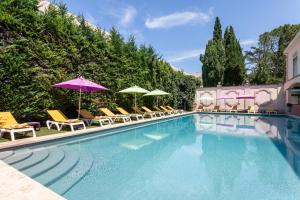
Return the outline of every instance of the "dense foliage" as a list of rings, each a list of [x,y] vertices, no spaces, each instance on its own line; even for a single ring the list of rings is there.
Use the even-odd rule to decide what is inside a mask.
[[[240,44],[236,37],[234,32],[233,27],[227,27],[225,31],[224,38],[222,36],[222,31],[221,22],[218,16],[215,21],[214,29],[213,34],[213,39],[209,40],[206,46],[205,53],[199,57],[202,64],[202,72],[203,86],[208,87],[217,86],[219,83],[226,86],[239,85],[243,83],[246,77],[246,71],[244,58]]]
[[[224,35],[224,45],[226,58],[225,63],[225,67],[223,85],[227,86],[238,85],[242,85],[246,77],[246,69],[244,56],[242,52],[242,49],[235,35],[234,30],[232,26],[230,26],[226,28]]]
[[[257,47],[251,47],[251,50],[246,52],[246,56],[251,72],[249,75],[250,82],[253,84],[268,84],[284,82],[286,76],[285,74],[286,70],[285,55],[283,54],[284,50],[295,36],[300,30],[300,25],[291,25],[287,24],[274,29],[272,31],[261,34],[259,38],[259,42]]]
[[[221,20],[217,17],[215,21],[214,29],[213,34],[213,39],[209,40],[207,45],[206,46],[205,53],[202,55],[200,55],[200,60],[202,63],[202,74],[203,86],[208,87],[215,86],[219,83],[223,83],[224,73],[225,55],[225,51],[224,46],[222,40],[222,29],[220,21]]]
[[[83,107],[96,111],[99,106],[107,106],[113,109],[117,104],[126,107],[130,107],[132,103],[132,96],[116,93],[120,90],[134,85],[138,85],[152,91],[156,88],[164,90],[173,95],[162,98],[163,103],[181,107],[185,104],[190,109],[194,98],[196,83],[195,78],[173,70],[169,64],[160,58],[151,46],[137,46],[133,37],[126,40],[113,28],[108,34],[98,30],[93,30],[85,24],[84,19],[78,24],[74,23],[74,18],[67,14],[67,9],[63,6],[58,7],[51,6],[44,14],[37,10],[37,0],[1,0],[0,5],[0,79],[1,83],[0,92],[0,110],[10,110],[18,117],[22,119],[41,120],[47,118],[46,109],[61,109],[67,113],[75,115],[78,97],[78,91],[55,89],[51,86],[55,83],[68,80],[80,76],[90,79],[109,88],[108,92],[100,92],[83,95]],[[140,104],[152,104],[154,99],[142,97],[138,99]]]

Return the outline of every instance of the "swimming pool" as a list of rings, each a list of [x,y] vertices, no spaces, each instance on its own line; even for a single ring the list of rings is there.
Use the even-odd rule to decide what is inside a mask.
[[[289,117],[273,117],[242,115],[199,114],[193,114],[134,128],[114,131],[121,134],[114,134],[102,137],[97,134],[91,134],[6,151],[0,153],[0,158],[9,164],[68,199],[123,199],[137,200],[144,199],[180,200],[219,199],[238,199],[291,200],[300,198],[300,133],[300,120]]]

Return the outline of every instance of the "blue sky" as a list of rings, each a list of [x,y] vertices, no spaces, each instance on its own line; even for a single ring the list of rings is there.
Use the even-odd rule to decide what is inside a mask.
[[[70,12],[77,14],[83,14],[87,20],[96,25],[107,30],[113,26],[117,27],[125,38],[132,34],[136,37],[138,44],[151,44],[161,56],[175,66],[189,73],[201,72],[201,64],[199,60],[199,55],[204,51],[206,43],[212,36],[214,21],[215,17],[220,16],[223,30],[228,25],[232,25],[240,42],[244,50],[257,43],[259,34],[269,31],[278,26],[288,23],[293,24],[300,23],[300,0],[164,0],[126,0],[62,0],[66,4]]]

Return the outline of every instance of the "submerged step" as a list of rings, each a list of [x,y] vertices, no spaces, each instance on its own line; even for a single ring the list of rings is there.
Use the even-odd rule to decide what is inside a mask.
[[[49,156],[43,161],[31,167],[24,170],[22,170],[22,172],[29,176],[33,178],[49,170],[59,164],[64,158],[64,153],[59,147],[49,148]]]
[[[13,155],[14,153],[14,151],[10,150],[8,151],[0,152],[0,160],[6,159],[7,158]]]
[[[21,171],[33,166],[45,160],[49,155],[49,151],[46,149],[42,149],[44,150],[34,151],[33,150],[33,155],[27,159],[26,159],[22,161],[12,165],[12,166]]]
[[[14,164],[22,161],[29,158],[33,154],[32,151],[31,151],[27,149],[25,150],[24,150],[21,152],[15,152],[15,154],[11,156],[7,157],[9,158],[4,159],[4,163],[5,162],[8,164],[12,165]]]
[[[59,194],[63,195],[82,179],[89,171],[91,168],[93,164],[93,157],[86,151],[82,149],[80,149],[79,154],[79,161],[77,165],[67,174],[60,179],[59,179],[48,187],[53,190]]]
[[[62,149],[64,152],[65,156],[64,158],[59,164],[45,172],[34,178],[36,180],[42,184],[47,186],[50,185],[56,181],[61,178],[67,173],[75,167],[79,160],[79,156],[78,152],[71,148],[67,146],[62,147]]]

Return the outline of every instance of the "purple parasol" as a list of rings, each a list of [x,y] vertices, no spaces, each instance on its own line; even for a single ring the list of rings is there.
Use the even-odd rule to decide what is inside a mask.
[[[107,90],[109,89],[101,85],[97,84],[82,77],[78,77],[78,78],[63,82],[53,85],[53,87],[62,88],[66,88],[80,91],[79,102],[78,119],[80,116],[81,97],[82,90],[84,92],[93,92],[98,91]]]
[[[71,80],[59,83],[58,83],[52,86],[59,88],[67,88],[76,90],[80,90],[86,92],[91,92],[103,90],[108,90],[106,87],[99,85],[82,77],[78,77],[78,78]]]
[[[255,99],[255,96],[247,95],[239,95],[241,96],[237,96],[236,99]]]

